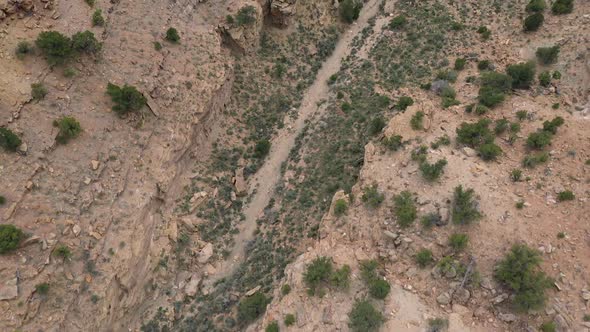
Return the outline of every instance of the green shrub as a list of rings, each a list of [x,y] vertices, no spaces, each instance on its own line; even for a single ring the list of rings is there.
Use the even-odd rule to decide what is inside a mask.
[[[543,152],[541,153],[532,155],[528,155],[523,158],[523,166],[529,168],[533,168],[538,164],[546,162],[549,158],[549,154],[547,152]]]
[[[255,23],[256,19],[255,14],[256,16],[256,10],[254,6],[249,5],[244,7],[240,8],[235,18],[235,20],[238,26],[250,25],[254,23]]]
[[[426,161],[427,154],[428,150],[428,147],[424,145],[422,145],[413,150],[411,154],[411,159],[420,163],[422,163]]]
[[[257,142],[254,148],[254,157],[258,159],[262,159],[266,157],[270,151],[271,146],[271,142],[267,139],[263,139],[258,141]]]
[[[507,130],[510,124],[510,123],[507,119],[503,118],[501,119],[496,120],[494,131],[495,135],[499,135],[503,133]]]
[[[449,238],[449,244],[453,250],[457,251],[461,251],[465,249],[467,247],[468,241],[468,235],[464,234],[454,233],[456,234],[452,234]]]
[[[396,109],[400,111],[404,111],[410,106],[414,104],[414,100],[410,97],[406,96],[401,96],[403,97],[400,97],[396,105],[395,106]]]
[[[461,103],[457,100],[453,98],[445,97],[443,97],[441,106],[445,109],[452,106],[460,105]]]
[[[555,103],[552,105],[552,109],[556,109],[555,110],[559,109],[560,105],[560,103]]]
[[[284,324],[287,326],[291,326],[296,322],[296,318],[295,315],[291,314],[287,314],[284,319]]]
[[[440,224],[441,220],[441,216],[436,213],[431,213],[424,215],[421,219],[421,223],[424,228],[431,228],[435,225],[436,225]]]
[[[574,1],[572,0],[557,0],[553,3],[552,8],[552,12],[557,15],[566,14],[573,12],[574,5]]]
[[[0,224],[0,254],[4,254],[10,252],[17,248],[21,241],[24,237],[24,233],[18,228],[13,225],[7,224]]]
[[[558,116],[553,119],[554,120],[549,121],[545,121],[543,124],[543,130],[552,134],[556,134],[559,127],[564,124],[564,120],[562,117]]]
[[[484,72],[481,77],[481,86],[479,90],[479,94],[478,99],[480,103],[488,107],[493,107],[503,102],[505,98],[505,94],[512,88],[512,80],[511,76],[491,71],[489,72]]]
[[[488,60],[479,60],[477,66],[478,70],[483,71],[491,70],[492,69],[492,65],[490,61]]]
[[[528,115],[528,112],[525,110],[520,110],[516,112],[517,119],[520,121],[522,121],[526,119]]]
[[[383,143],[388,149],[392,151],[396,151],[400,149],[403,145],[403,140],[402,136],[398,135],[393,135],[395,136],[388,137],[384,137],[383,142]]]
[[[553,136],[550,132],[546,131],[539,131],[529,134],[529,135],[526,142],[527,147],[531,148],[532,149],[541,149],[550,144],[551,144],[551,140]]]
[[[512,84],[513,88],[520,89],[528,89],[530,86],[535,76],[535,66],[534,62],[529,61],[529,62],[511,65],[507,67],[507,73],[512,79]]]
[[[477,150],[479,155],[483,160],[487,161],[494,160],[502,153],[502,149],[497,145],[494,143],[487,143],[480,146],[479,146]]]
[[[457,134],[457,142],[467,145],[473,148],[486,144],[493,143],[494,137],[492,133],[489,128],[488,128],[491,122],[489,119],[482,119],[475,123],[467,123],[463,122],[456,130]]]
[[[35,286],[35,292],[41,295],[46,295],[49,291],[49,289],[50,287],[48,283],[40,283]]]
[[[226,17],[226,23],[231,25],[235,23],[235,21],[233,17],[233,16],[228,14]]]
[[[86,3],[91,7],[93,7],[95,3],[95,0],[85,0]]]
[[[283,296],[287,295],[289,294],[291,290],[291,286],[288,284],[284,284],[281,288],[281,292]]]
[[[56,137],[56,141],[60,144],[64,144],[68,143],[72,139],[78,137],[82,130],[80,123],[76,119],[72,117],[65,116],[53,121],[53,126],[58,128],[58,133]]]
[[[269,323],[265,329],[265,332],[279,332],[279,326],[277,321],[273,321]]]
[[[460,71],[464,69],[466,64],[466,59],[464,58],[457,58],[455,61],[454,65],[454,69],[458,71]]]
[[[340,16],[342,20],[348,23],[352,23],[354,21],[359,18],[360,11],[362,8],[362,2],[354,0],[344,0],[340,2],[339,9]]]
[[[385,198],[384,194],[380,193],[378,190],[377,184],[374,184],[374,185],[367,187],[364,188],[363,193],[361,200],[368,206],[372,208],[376,208],[383,202]]]
[[[21,139],[12,131],[8,128],[0,127],[0,147],[1,147],[8,151],[15,152],[16,152],[18,148],[22,143]]]
[[[452,205],[452,219],[453,223],[463,225],[467,225],[480,218],[482,214],[477,210],[478,203],[474,198],[475,193],[473,189],[464,190],[461,185],[456,187],[454,191],[454,195]]]
[[[428,319],[429,328],[426,332],[442,332],[447,330],[449,323],[447,319],[439,318]]]
[[[389,29],[394,30],[399,30],[405,27],[407,23],[407,20],[405,16],[404,15],[401,15],[394,17],[391,21],[389,25]]]
[[[334,213],[337,217],[341,216],[345,214],[348,207],[346,200],[342,199],[337,199],[334,206]]]
[[[551,74],[549,71],[545,71],[541,73],[540,73],[538,77],[539,81],[539,84],[544,87],[548,87],[550,85],[551,81]]]
[[[172,43],[177,43],[180,41],[180,37],[177,30],[175,28],[171,27],[166,31],[165,39]]]
[[[33,54],[34,52],[33,46],[27,41],[20,41],[17,45],[16,49],[15,50],[15,54],[18,59],[23,60],[26,55]]]
[[[361,261],[361,276],[369,288],[369,293],[373,298],[380,299],[385,299],[390,291],[390,286],[388,282],[381,277],[377,271],[378,265],[377,261],[373,260],[366,261]]]
[[[260,292],[256,292],[251,296],[243,298],[239,303],[238,308],[238,320],[242,322],[248,323],[254,321],[261,315],[265,312],[267,304],[271,301],[264,294]]]
[[[431,146],[432,149],[437,149],[442,145],[449,146],[451,143],[449,136],[445,134],[437,139],[436,141],[432,142],[430,146]]]
[[[157,51],[160,51],[162,48],[162,44],[159,42],[154,42],[153,45],[154,45],[154,49]]]
[[[456,71],[452,70],[444,69],[446,70],[441,70],[437,72],[436,77],[437,80],[442,80],[453,83],[456,82],[458,74]],[[455,96],[454,89],[452,97],[454,98]]]
[[[399,195],[394,196],[394,214],[396,215],[399,225],[404,228],[409,226],[413,223],[417,216],[417,210],[411,193],[407,191],[402,191]]]
[[[50,65],[57,65],[62,64],[68,60],[72,54],[73,51],[72,46],[72,40],[68,37],[56,31],[46,31],[39,34],[35,42],[42,54],[46,57],[47,61]]]
[[[518,169],[513,169],[510,174],[510,178],[513,182],[517,182],[521,181],[522,177],[522,170]]]
[[[373,298],[380,299],[385,299],[389,293],[390,291],[390,284],[386,281],[382,279],[375,279],[369,283],[369,293]]]
[[[527,4],[526,9],[526,11],[529,12],[541,12],[545,10],[546,8],[546,4],[545,0],[532,0]]]
[[[123,116],[130,112],[134,111],[138,111],[146,104],[147,100],[142,93],[137,90],[134,86],[130,86],[126,84],[122,87],[116,85],[108,82],[107,89],[107,93],[115,104],[112,108],[119,116]]]
[[[5,204],[6,202],[6,198],[4,196],[0,195],[0,206]]]
[[[526,202],[522,201],[518,201],[515,206],[516,206],[517,209],[523,209],[524,207],[524,203]]]
[[[349,323],[348,325],[353,332],[377,332],[385,320],[382,314],[373,307],[369,301],[365,300],[357,300],[353,306],[352,310],[349,314]]]
[[[332,274],[333,268],[333,264],[331,258],[323,256],[315,259],[309,264],[307,266],[303,276],[304,281],[308,287],[308,291],[311,295],[315,295],[317,290],[324,284],[328,283]]]
[[[77,71],[73,68],[69,67],[64,69],[63,74],[65,77],[70,78],[76,75],[77,73]]]
[[[537,31],[543,23],[544,21],[544,16],[542,13],[538,12],[528,16],[524,21],[524,31],[526,32]]]
[[[42,100],[48,93],[47,89],[45,87],[42,83],[32,83],[31,86],[31,95],[34,100]]]
[[[537,310],[543,307],[545,303],[545,290],[551,286],[552,282],[544,273],[538,269],[541,260],[539,252],[524,245],[519,244],[513,246],[511,250],[499,264],[495,272],[494,277],[501,283],[513,292],[515,296],[513,302],[517,310],[525,312],[529,310]]]
[[[105,22],[105,20],[103,16],[102,15],[102,10],[98,9],[93,13],[92,18],[92,25],[95,26],[104,26]]]
[[[60,245],[53,251],[53,255],[61,258],[65,261],[66,260],[72,257],[72,253],[69,247],[65,245]]]
[[[480,35],[483,40],[488,40],[491,36],[491,32],[488,28],[484,26],[480,26],[477,31]]]
[[[569,190],[565,190],[567,191],[562,191],[558,193],[557,198],[557,200],[561,202],[564,201],[570,201],[575,199],[575,196],[573,192]]]
[[[423,249],[419,250],[415,257],[416,262],[421,268],[425,268],[427,266],[432,263],[433,259],[432,256],[432,252],[428,249]]]
[[[447,159],[440,159],[435,164],[431,164],[426,161],[420,164],[419,168],[423,177],[430,182],[437,180],[443,172],[445,167],[447,164]]]
[[[415,130],[421,130],[424,128],[423,125],[423,120],[425,115],[424,112],[420,111],[417,111],[412,117],[410,121],[411,128]]]
[[[381,116],[376,116],[378,117],[373,118],[369,124],[368,131],[369,135],[372,136],[379,134],[383,129],[386,125],[385,119]]]
[[[556,325],[554,322],[550,321],[551,322],[546,322],[541,325],[540,327],[540,331],[545,332],[556,332],[557,330]]]
[[[555,79],[557,80],[561,79],[562,76],[560,72],[558,71],[554,71],[552,76],[554,80]]]
[[[351,270],[350,266],[346,265],[345,265],[339,269],[335,270],[331,275],[330,278],[330,284],[335,287],[339,289],[348,289],[350,282],[350,278]]]
[[[560,51],[560,47],[557,45],[550,47],[539,47],[536,52],[536,56],[539,61],[543,64],[547,65],[548,64],[552,64],[556,62],[557,62],[558,56]]]

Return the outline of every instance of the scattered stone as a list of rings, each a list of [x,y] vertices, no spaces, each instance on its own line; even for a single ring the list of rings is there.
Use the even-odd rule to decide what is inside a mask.
[[[439,304],[444,305],[448,305],[451,301],[451,297],[448,292],[443,292],[436,299]]]
[[[18,151],[23,154],[26,154],[28,150],[28,146],[27,143],[24,142],[19,146]]]
[[[387,230],[386,229],[383,233],[385,236],[391,239],[396,240],[399,236],[399,234],[391,232]]]
[[[186,285],[184,289],[186,295],[190,297],[194,297],[196,294],[200,285],[202,280],[197,274],[193,274],[190,280]]]
[[[92,171],[93,170],[98,170],[100,163],[98,160],[91,160]]]
[[[464,147],[463,146],[462,151],[467,157],[473,157],[477,156],[477,151],[469,147]]]
[[[590,291],[586,290],[582,290],[582,295],[581,293],[582,298],[586,301],[589,301],[590,299]]]
[[[252,289],[248,290],[245,294],[245,296],[251,296],[257,292],[261,289],[261,286],[259,285]]]
[[[72,230],[73,234],[77,237],[79,236],[81,232],[81,228],[80,226],[76,224],[77,225],[72,226]]]
[[[197,259],[199,263],[203,264],[207,263],[213,254],[213,244],[211,243],[207,243],[200,251]]]
[[[458,288],[454,293],[454,298],[458,303],[462,304],[466,304],[470,298],[471,294],[470,294],[469,290],[468,290],[464,288]]]
[[[517,320],[517,317],[513,314],[509,313],[503,314],[505,313],[500,313],[498,316],[498,318],[502,321],[509,323],[513,322]]]
[[[491,300],[495,304],[499,304],[503,302],[508,298],[508,294],[501,294]]]
[[[33,235],[22,242],[20,246],[23,247],[25,247],[32,244],[40,242],[41,238],[39,236]]]

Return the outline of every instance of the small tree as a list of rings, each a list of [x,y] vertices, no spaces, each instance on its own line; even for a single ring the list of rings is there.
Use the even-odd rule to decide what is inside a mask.
[[[177,43],[180,41],[180,37],[177,30],[175,28],[171,27],[167,30],[166,34],[165,39],[173,43]]]
[[[353,306],[352,310],[349,314],[349,323],[348,325],[353,332],[377,332],[385,320],[382,314],[373,307],[369,301],[365,300],[357,300]]]
[[[334,206],[334,214],[338,217],[339,217],[345,214],[348,207],[346,200],[342,199],[337,199]]]
[[[453,250],[458,251],[460,251],[464,250],[467,246],[469,238],[468,235],[464,234],[454,233],[456,234],[452,234],[449,238],[449,244]]]
[[[527,4],[526,9],[526,11],[529,12],[541,12],[545,10],[546,8],[546,4],[545,0],[532,0]]]
[[[27,41],[20,41],[17,45],[15,52],[16,57],[21,60],[24,59],[25,56],[29,54],[33,54],[34,49],[32,45]]]
[[[21,139],[12,131],[8,128],[0,127],[0,147],[1,147],[8,151],[12,152],[16,152],[18,148],[22,143]]]
[[[417,210],[411,193],[407,191],[402,191],[400,194],[394,197],[394,212],[397,218],[398,224],[402,227],[408,227],[413,223],[417,216]]]
[[[396,109],[401,111],[405,111],[407,108],[408,107],[414,104],[414,101],[411,97],[407,96],[402,96],[400,98],[395,106]]]
[[[363,191],[364,191],[362,196],[361,199],[366,205],[372,208],[376,208],[383,202],[385,198],[383,194],[378,191],[378,187],[376,183],[374,185],[367,187],[365,187]]]
[[[60,245],[54,250],[53,255],[58,257],[62,258],[63,261],[70,259],[72,255],[72,253],[69,247],[65,245]]]
[[[47,31],[40,33],[35,41],[36,45],[46,58],[48,63],[51,65],[57,65],[62,64],[67,61],[72,54],[73,51],[72,46],[72,42],[70,38],[56,31]]]
[[[431,164],[426,161],[420,164],[419,168],[424,179],[430,182],[437,180],[441,176],[444,171],[444,169],[447,164],[447,159],[440,159],[435,164]]]
[[[0,224],[0,254],[4,254],[12,251],[17,248],[21,241],[24,237],[24,233],[18,228],[13,225],[9,224]]]
[[[461,185],[456,187],[454,192],[454,196],[452,204],[452,221],[456,224],[467,225],[480,218],[481,214],[477,208],[478,204],[473,197],[475,193],[473,189],[464,190]]]
[[[550,47],[539,47],[536,52],[536,56],[539,61],[543,64],[546,65],[556,63],[559,55],[560,49],[561,48],[557,45],[554,46]]]
[[[53,121],[53,126],[58,128],[59,131],[56,137],[56,141],[60,144],[64,144],[68,143],[70,139],[76,138],[82,131],[81,125],[75,118],[66,116]]]
[[[255,320],[265,312],[267,304],[271,301],[261,292],[256,292],[251,296],[243,298],[240,302],[238,306],[238,320],[242,322],[247,323],[251,322]]]
[[[551,140],[553,136],[550,132],[546,131],[536,131],[538,132],[531,133],[528,137],[526,143],[527,147],[531,148],[532,149],[541,149],[550,144],[551,144]]]
[[[549,71],[545,71],[538,75],[539,83],[540,85],[544,87],[548,87],[550,85],[551,81],[551,74]]]
[[[575,195],[572,191],[568,190],[564,191],[562,191],[558,193],[557,198],[557,200],[561,202],[564,201],[570,201],[575,199]]]
[[[250,25],[254,23],[256,20],[256,11],[255,7],[254,7],[250,5],[240,8],[236,16],[235,21],[238,26]]]
[[[145,104],[147,100],[142,93],[137,90],[134,86],[125,85],[122,87],[109,83],[108,82],[107,89],[107,93],[115,104],[112,109],[120,115],[118,116],[123,116],[130,112],[140,110]]]
[[[279,326],[277,321],[273,321],[269,323],[265,329],[265,332],[279,332]]]
[[[271,146],[271,142],[267,139],[262,139],[258,141],[257,141],[255,146],[254,149],[254,157],[258,159],[262,159],[266,157],[270,151]]]
[[[296,322],[296,318],[295,315],[291,314],[287,314],[284,319],[284,323],[286,326],[290,326],[294,324]]]
[[[539,270],[541,260],[539,252],[522,244],[518,244],[513,246],[511,250],[499,264],[494,276],[497,280],[515,293],[513,302],[517,310],[525,312],[529,310],[537,310],[543,307],[545,303],[545,290],[553,285],[551,279],[546,276],[544,272]]]
[[[454,69],[458,71],[460,71],[464,69],[466,64],[466,59],[464,58],[457,58],[455,61],[454,65]]]
[[[573,12],[574,6],[574,1],[572,0],[557,0],[553,3],[552,8],[552,12],[557,15],[566,14]]]
[[[369,288],[369,293],[373,298],[380,299],[385,299],[390,291],[390,287],[389,283],[380,276],[377,270],[378,269],[378,265],[377,261],[373,260],[366,261],[361,261],[361,276]]]
[[[32,83],[31,86],[31,95],[34,100],[42,100],[48,93],[47,89],[45,87],[42,83]]]
[[[482,145],[478,147],[477,151],[478,151],[480,157],[485,161],[489,161],[494,160],[502,153],[502,149],[497,145],[495,143],[491,142],[491,143],[482,144]]]
[[[332,260],[328,257],[323,256],[315,259],[308,265],[305,272],[303,276],[304,281],[307,285],[309,294],[315,295],[318,289],[324,284],[328,283],[332,274],[333,268]]]
[[[517,89],[528,89],[534,79],[535,75],[535,63],[531,61],[528,62],[511,65],[507,67],[507,73],[512,79],[512,86]]]
[[[405,16],[404,15],[400,15],[395,17],[391,20],[391,21],[389,25],[389,29],[394,30],[400,30],[407,25],[407,20]]]
[[[348,23],[352,23],[354,21],[359,18],[360,11],[362,8],[362,2],[354,0],[342,0],[339,6],[340,16],[342,20]]]
[[[417,111],[412,117],[410,121],[411,128],[415,130],[420,130],[424,129],[423,124],[423,120],[425,115],[424,112],[420,111]]]
[[[564,120],[562,117],[558,116],[553,119],[554,120],[549,121],[545,121],[543,124],[543,131],[546,131],[551,133],[552,134],[556,134],[559,127],[564,124]]]
[[[102,15],[102,10],[98,9],[93,13],[92,18],[92,25],[95,26],[104,26],[105,22],[105,20],[103,16]]]
[[[494,138],[493,134],[489,128],[491,121],[488,119],[482,119],[475,123],[463,123],[456,129],[457,137],[457,142],[467,145],[473,148],[486,144],[493,143]]]
[[[544,21],[544,16],[542,13],[538,12],[533,14],[532,14],[527,17],[524,22],[524,31],[526,32],[537,31],[543,23]]]
[[[420,266],[418,267],[424,268],[432,263],[433,260],[432,255],[432,251],[424,248],[419,251],[418,252],[415,257],[416,263]]]

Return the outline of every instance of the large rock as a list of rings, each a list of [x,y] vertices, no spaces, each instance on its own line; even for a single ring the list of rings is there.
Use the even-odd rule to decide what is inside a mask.
[[[218,28],[222,35],[226,44],[231,48],[240,52],[249,54],[255,52],[259,48],[260,34],[263,26],[264,16],[262,8],[259,2],[251,0],[247,1],[234,1],[229,4],[228,9],[229,13],[234,19],[234,23],[225,23],[219,26]],[[252,13],[247,13],[247,16],[252,17],[254,21],[243,24],[239,24],[237,17],[244,14],[245,10],[247,12],[249,8],[253,8]]]
[[[184,289],[186,295],[190,297],[194,297],[196,294],[201,283],[201,279],[197,274],[193,274],[190,280],[186,285]]]
[[[247,183],[244,177],[244,168],[240,168],[235,171],[234,182],[235,189],[238,196],[242,196],[247,194]]]
[[[197,259],[199,263],[203,264],[207,263],[213,254],[213,244],[209,243],[207,243],[200,251]]]
[[[270,14],[273,24],[281,27],[285,27],[289,25],[290,19],[295,13],[295,6],[296,0],[271,0],[270,7]]]
[[[16,276],[15,276],[13,277],[12,277],[7,280],[2,281],[0,285],[0,300],[10,300],[16,298],[18,295],[18,280]]]

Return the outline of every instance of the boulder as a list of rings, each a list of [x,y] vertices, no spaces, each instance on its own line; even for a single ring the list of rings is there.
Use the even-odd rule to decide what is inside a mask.
[[[200,251],[197,259],[199,263],[203,264],[207,263],[213,254],[213,244],[209,243],[207,243]]]
[[[295,6],[296,0],[271,0],[270,7],[270,14],[272,23],[280,27],[284,27],[288,26],[290,22],[290,18],[295,14]]]
[[[190,297],[194,297],[196,294],[200,285],[202,280],[197,274],[193,274],[190,279],[188,283],[186,285],[184,289],[185,294]]]
[[[236,193],[238,196],[242,196],[247,194],[248,186],[247,188],[247,183],[244,177],[244,168],[240,168],[235,171],[234,181],[234,185],[236,190]]]
[[[15,274],[15,276],[1,282],[0,285],[0,300],[10,300],[16,298],[18,295],[18,280],[16,276]]]
[[[438,303],[442,305],[448,305],[451,301],[451,297],[448,292],[443,292],[436,298],[437,302]]]

